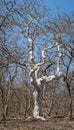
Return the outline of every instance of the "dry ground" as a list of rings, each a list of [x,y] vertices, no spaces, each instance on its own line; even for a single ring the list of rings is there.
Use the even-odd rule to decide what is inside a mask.
[[[50,119],[47,121],[30,121],[18,120],[14,120],[0,121],[0,130],[74,130],[74,120],[72,121],[67,120],[63,119],[59,119],[55,118],[54,119]]]

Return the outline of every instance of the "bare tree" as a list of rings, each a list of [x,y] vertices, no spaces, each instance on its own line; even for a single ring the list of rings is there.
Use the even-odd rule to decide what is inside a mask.
[[[11,88],[13,81],[17,74],[17,67],[15,68],[13,76],[11,74],[8,69],[6,68],[6,72],[4,71],[4,73],[3,72],[1,72],[1,87],[0,87],[0,90],[1,90],[1,97],[2,97],[2,113],[3,113],[3,120],[6,120],[8,114],[9,100],[10,99]],[[8,80],[8,81],[5,81]],[[5,74],[5,73],[7,73]],[[9,78],[7,79],[7,78]],[[9,75],[9,76],[8,75]]]
[[[27,76],[27,82],[29,87],[33,87],[34,89],[33,95],[34,99],[34,104],[33,117],[37,119],[39,119],[46,120],[43,116],[42,107],[42,99],[43,87],[45,83],[53,81],[54,79],[58,80],[62,77],[64,76],[64,75],[60,68],[62,68],[63,62],[62,62],[64,58],[63,58],[67,53],[65,55],[66,46],[67,44],[63,38],[64,38],[66,34],[69,36],[67,29],[68,29],[72,26],[71,25],[68,21],[70,20],[62,18],[59,15],[59,19],[55,19],[52,21],[48,14],[49,11],[41,4],[43,3],[33,0],[34,1],[29,1],[23,0],[18,3],[17,1],[13,0],[9,2],[5,1],[2,1],[4,6],[2,7],[1,5],[1,8],[5,7],[6,8],[4,14],[2,10],[2,14],[0,17],[2,18],[0,26],[1,28],[1,46],[0,44],[1,55],[6,59],[5,63],[3,59],[1,62],[1,66],[11,65],[16,64],[16,66],[20,67],[24,67],[26,74],[25,79]],[[41,43],[40,53],[41,55],[41,60],[39,57],[37,52],[36,54],[36,49],[40,48],[36,46],[40,44]],[[49,75],[45,73],[47,69],[51,68],[49,69],[53,68],[50,70]],[[47,57],[47,52],[49,53],[49,57]],[[41,68],[42,70],[44,67],[44,69],[41,73]],[[66,24],[66,20],[68,24],[67,26]],[[44,47],[44,44],[46,44],[46,47]],[[36,59],[38,56],[38,60]],[[41,8],[38,7],[40,6]]]

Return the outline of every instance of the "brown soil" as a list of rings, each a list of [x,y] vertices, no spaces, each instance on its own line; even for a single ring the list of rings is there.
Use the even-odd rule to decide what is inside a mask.
[[[70,121],[66,119],[67,120],[63,119],[60,119],[56,118],[52,119],[54,118],[50,119],[47,121],[36,121],[34,120],[30,121],[18,120],[14,120],[0,121],[0,130],[74,130],[74,120]]]

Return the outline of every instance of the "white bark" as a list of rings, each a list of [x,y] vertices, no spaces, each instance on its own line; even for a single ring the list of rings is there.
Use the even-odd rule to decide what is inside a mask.
[[[29,35],[29,28],[30,28],[29,26],[32,21],[33,20],[31,16],[30,15],[30,20],[27,26],[26,34],[25,35],[28,40],[30,44],[29,52],[30,58],[30,64],[27,64],[28,70],[29,68],[29,73],[31,84],[33,84],[35,89],[34,94],[33,92],[34,102],[34,109],[33,114],[34,118],[44,120],[46,119],[43,117],[42,116],[42,103],[41,90],[39,90],[41,91],[37,90],[37,88],[40,89],[42,82],[49,82],[55,79],[58,79],[63,75],[60,71],[60,61],[61,55],[59,43],[56,43],[55,45],[55,43],[49,47],[43,49],[42,52],[42,62],[40,63],[34,64],[34,55],[33,53],[34,49],[34,45],[33,40]],[[57,45],[58,53],[57,68],[56,74],[55,75],[45,76],[39,77],[38,74],[40,68],[45,62],[46,57],[45,54],[46,51],[54,47],[56,47]],[[34,85],[34,79],[35,81],[37,84],[36,84],[37,86]]]
[[[35,90],[33,94],[34,98],[34,106],[33,115],[35,119],[38,119],[45,120],[44,116],[43,118],[42,115],[42,98],[40,94]]]
[[[54,44],[48,47],[43,49],[42,52],[42,58],[45,59],[46,58],[45,54],[45,50],[46,51],[52,48],[57,46],[59,44],[57,43],[55,44]]]
[[[39,107],[37,99],[38,95],[37,91],[36,90],[33,94],[34,98],[34,112],[33,113],[34,117],[40,116],[39,115]]]
[[[45,80],[45,82],[49,82],[55,79],[62,78],[60,77],[64,75],[62,74],[64,73],[60,72],[60,59],[62,55],[60,51],[60,47],[59,43],[57,43],[50,46],[51,47],[44,48],[44,50],[42,52],[43,63],[39,63],[40,64],[36,65],[34,71],[35,71],[35,75],[36,81],[38,86],[42,84],[40,83]],[[46,55],[45,57],[45,51],[46,51],[56,46],[57,46],[58,51],[59,55],[58,53],[57,66],[57,70],[55,75],[47,76],[43,76],[40,78],[38,78],[38,72],[40,68],[42,65],[42,64],[46,63],[45,62]]]
[[[60,59],[61,57],[60,46],[57,44],[59,43],[55,44],[56,47],[58,45],[58,52],[59,54],[57,64],[57,71],[56,75],[47,76],[43,76],[40,78],[38,77],[38,73],[40,68],[45,62],[45,57],[46,59],[45,52],[45,51],[52,48],[53,47],[55,46],[51,46],[47,48],[46,48],[42,51],[42,55],[43,61],[42,63],[39,63],[34,66],[33,70],[31,69],[30,73],[31,71],[31,76],[34,71],[35,75],[35,79],[37,83],[37,86],[40,87],[43,81],[45,84],[45,82],[49,82],[55,79],[58,79],[62,77],[63,75],[62,71],[61,73],[60,70]],[[37,92],[39,91],[34,91],[33,95],[34,97],[34,109],[33,114],[34,118],[44,120],[46,119],[43,117],[42,116],[41,112],[42,114],[42,99],[39,93]]]
[[[62,54],[60,50],[60,45],[57,46],[58,54],[57,65],[57,69],[56,73],[59,73],[60,71],[60,59],[62,55]]]
[[[29,34],[30,24],[32,23],[33,19],[32,15],[30,14],[31,15],[27,15],[29,16],[29,20],[26,27],[26,32],[24,34],[25,38],[26,37],[30,44],[29,52],[30,56],[30,62],[33,63],[34,57],[33,51],[34,49],[33,40]]]
[[[28,38],[28,40],[30,43],[29,53],[30,57],[30,63],[33,63],[34,61],[34,56],[33,52],[34,48],[33,45],[34,47],[33,42],[34,41],[30,38]]]

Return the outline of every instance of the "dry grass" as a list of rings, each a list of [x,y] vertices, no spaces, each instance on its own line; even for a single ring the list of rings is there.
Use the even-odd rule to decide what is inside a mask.
[[[64,120],[59,119],[61,120],[57,119],[50,119],[47,121],[31,121],[17,120],[2,121],[0,123],[0,130],[74,130],[74,121],[65,120],[63,119]]]

